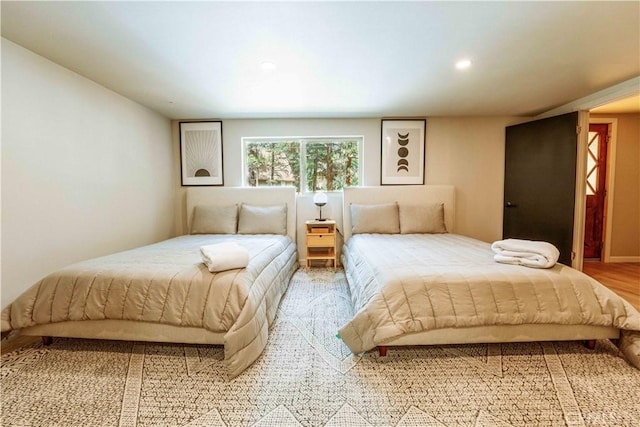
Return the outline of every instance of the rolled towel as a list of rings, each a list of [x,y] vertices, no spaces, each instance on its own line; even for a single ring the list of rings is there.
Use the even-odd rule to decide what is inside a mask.
[[[493,243],[491,247],[495,253],[494,260],[501,263],[521,265],[534,268],[550,268],[554,266],[558,259],[560,254],[558,249],[552,244],[547,242],[515,239],[505,239]]]
[[[247,266],[249,261],[249,254],[248,250],[234,241],[230,241],[217,244],[207,245],[200,247],[201,256],[204,263],[210,272],[217,272],[234,269],[243,268]]]

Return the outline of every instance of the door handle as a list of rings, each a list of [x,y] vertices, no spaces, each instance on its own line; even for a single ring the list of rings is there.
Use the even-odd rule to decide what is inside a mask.
[[[508,201],[507,203],[506,201],[506,206],[504,207],[509,208],[513,208],[517,207],[517,204],[513,204],[513,203]]]

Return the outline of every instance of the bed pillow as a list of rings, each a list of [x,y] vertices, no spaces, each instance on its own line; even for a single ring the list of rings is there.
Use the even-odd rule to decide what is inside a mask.
[[[238,206],[235,204],[228,206],[198,205],[194,207],[190,233],[193,234],[235,234],[237,229],[238,210]]]
[[[399,205],[400,228],[402,234],[421,233],[429,233],[433,234],[440,233],[447,233],[444,218],[444,203],[435,203],[426,205],[412,206]]]
[[[352,234],[368,233],[391,234],[396,234],[400,232],[400,225],[398,207],[398,203],[392,203],[388,204],[375,204],[371,205],[351,204],[350,206],[352,230]]]
[[[253,205],[241,204],[238,225],[238,234],[276,234],[287,235],[287,205],[255,206]]]

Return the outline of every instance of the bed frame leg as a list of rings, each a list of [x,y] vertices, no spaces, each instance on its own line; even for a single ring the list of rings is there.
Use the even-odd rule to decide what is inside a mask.
[[[378,346],[378,349],[380,357],[386,357],[388,348],[387,346]]]
[[[50,336],[41,336],[43,345],[48,346],[52,344],[53,342],[53,338]]]
[[[595,349],[596,344],[596,340],[586,340],[585,342],[584,340],[584,344],[588,349],[592,350]]]

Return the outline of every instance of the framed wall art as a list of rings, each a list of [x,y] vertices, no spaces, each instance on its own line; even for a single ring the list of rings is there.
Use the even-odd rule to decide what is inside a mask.
[[[223,160],[222,121],[205,121],[201,122],[180,122],[180,142],[182,186],[204,186],[223,185]]]
[[[382,119],[381,132],[381,185],[424,185],[425,147],[425,140],[426,120]]]

